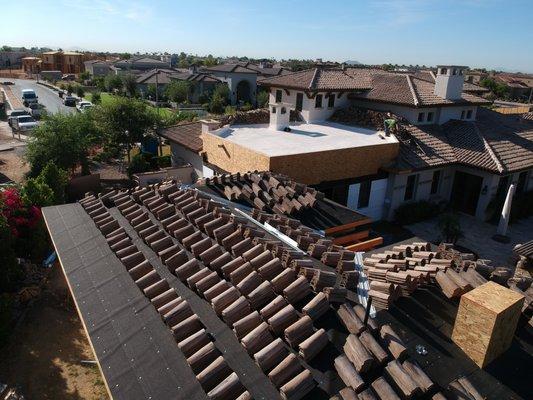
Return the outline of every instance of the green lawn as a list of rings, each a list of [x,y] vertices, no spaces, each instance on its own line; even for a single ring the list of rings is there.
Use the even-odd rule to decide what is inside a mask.
[[[101,98],[101,104],[106,105],[106,104],[110,104],[113,100],[115,96],[115,95],[108,93],[104,92],[100,92]],[[176,112],[168,108],[159,108],[161,115],[166,116],[171,116]],[[85,100],[93,102],[92,101],[92,93],[86,93],[84,97]],[[151,108],[155,110],[155,107],[151,106],[148,106]]]

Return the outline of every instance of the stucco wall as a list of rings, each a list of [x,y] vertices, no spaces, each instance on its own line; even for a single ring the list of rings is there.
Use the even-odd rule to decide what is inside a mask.
[[[310,98],[302,91],[290,89],[271,88],[269,96],[269,103],[275,103],[276,98],[275,98],[277,90],[282,90],[282,102],[291,104],[293,105],[292,109],[295,109],[297,93],[303,93],[303,98],[301,115],[305,122],[312,123],[326,120],[333,114],[336,109],[348,107],[349,102],[346,93],[343,93],[339,99],[339,92],[333,92],[332,95],[335,95],[335,103],[333,108],[328,107],[328,99],[326,96],[326,92],[318,92],[323,95],[322,104],[322,108],[315,108],[315,98]]]
[[[384,202],[386,195],[388,180],[386,178],[372,181],[369,202],[368,206],[359,208],[357,206],[358,204],[359,192],[361,184],[359,183],[350,185],[348,194],[347,205],[348,207],[361,213],[369,217],[374,220],[381,220],[383,216]]]
[[[172,166],[181,166],[184,162],[191,164],[194,169],[194,172],[198,178],[203,177],[203,161],[200,155],[191,151],[180,145],[176,143],[171,143],[171,158]]]
[[[212,74],[227,83],[230,90],[230,100],[232,105],[235,105],[237,100],[237,85],[243,80],[248,82],[250,86],[250,95],[252,103],[254,104],[256,100],[257,86],[257,74],[251,73],[232,73],[216,72],[212,72]]]

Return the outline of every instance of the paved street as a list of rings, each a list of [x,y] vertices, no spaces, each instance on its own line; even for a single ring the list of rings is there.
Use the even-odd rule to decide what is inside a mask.
[[[67,113],[75,112],[77,110],[73,107],[67,107],[62,104],[62,100],[55,91],[41,85],[37,84],[35,80],[9,79],[11,81],[15,83],[15,85],[11,86],[12,93],[19,99],[21,98],[23,89],[33,89],[37,95],[40,103],[44,105],[49,113],[54,113],[58,112]]]

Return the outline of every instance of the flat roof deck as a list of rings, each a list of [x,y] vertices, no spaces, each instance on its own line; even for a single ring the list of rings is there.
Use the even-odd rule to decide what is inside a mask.
[[[359,127],[355,127],[326,121],[318,123],[302,123],[290,125],[291,132],[280,131],[269,128],[269,124],[240,125],[228,126],[209,133],[269,156],[281,156],[367,146],[373,146],[383,144],[398,143],[397,139],[393,136],[386,137],[383,132]]]

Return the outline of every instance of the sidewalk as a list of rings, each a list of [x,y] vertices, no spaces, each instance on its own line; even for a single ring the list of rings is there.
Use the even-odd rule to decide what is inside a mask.
[[[465,214],[461,214],[461,226],[465,236],[459,240],[458,244],[467,248],[477,253],[479,257],[492,260],[495,266],[503,266],[514,267],[511,261],[512,255],[512,251],[515,245],[526,242],[533,239],[533,216],[509,225],[508,232],[510,239],[510,243],[500,243],[492,240],[492,236],[496,233],[497,226],[478,220],[471,216]],[[438,218],[429,220],[406,226],[413,234],[431,242],[439,242],[441,237],[438,225]]]

